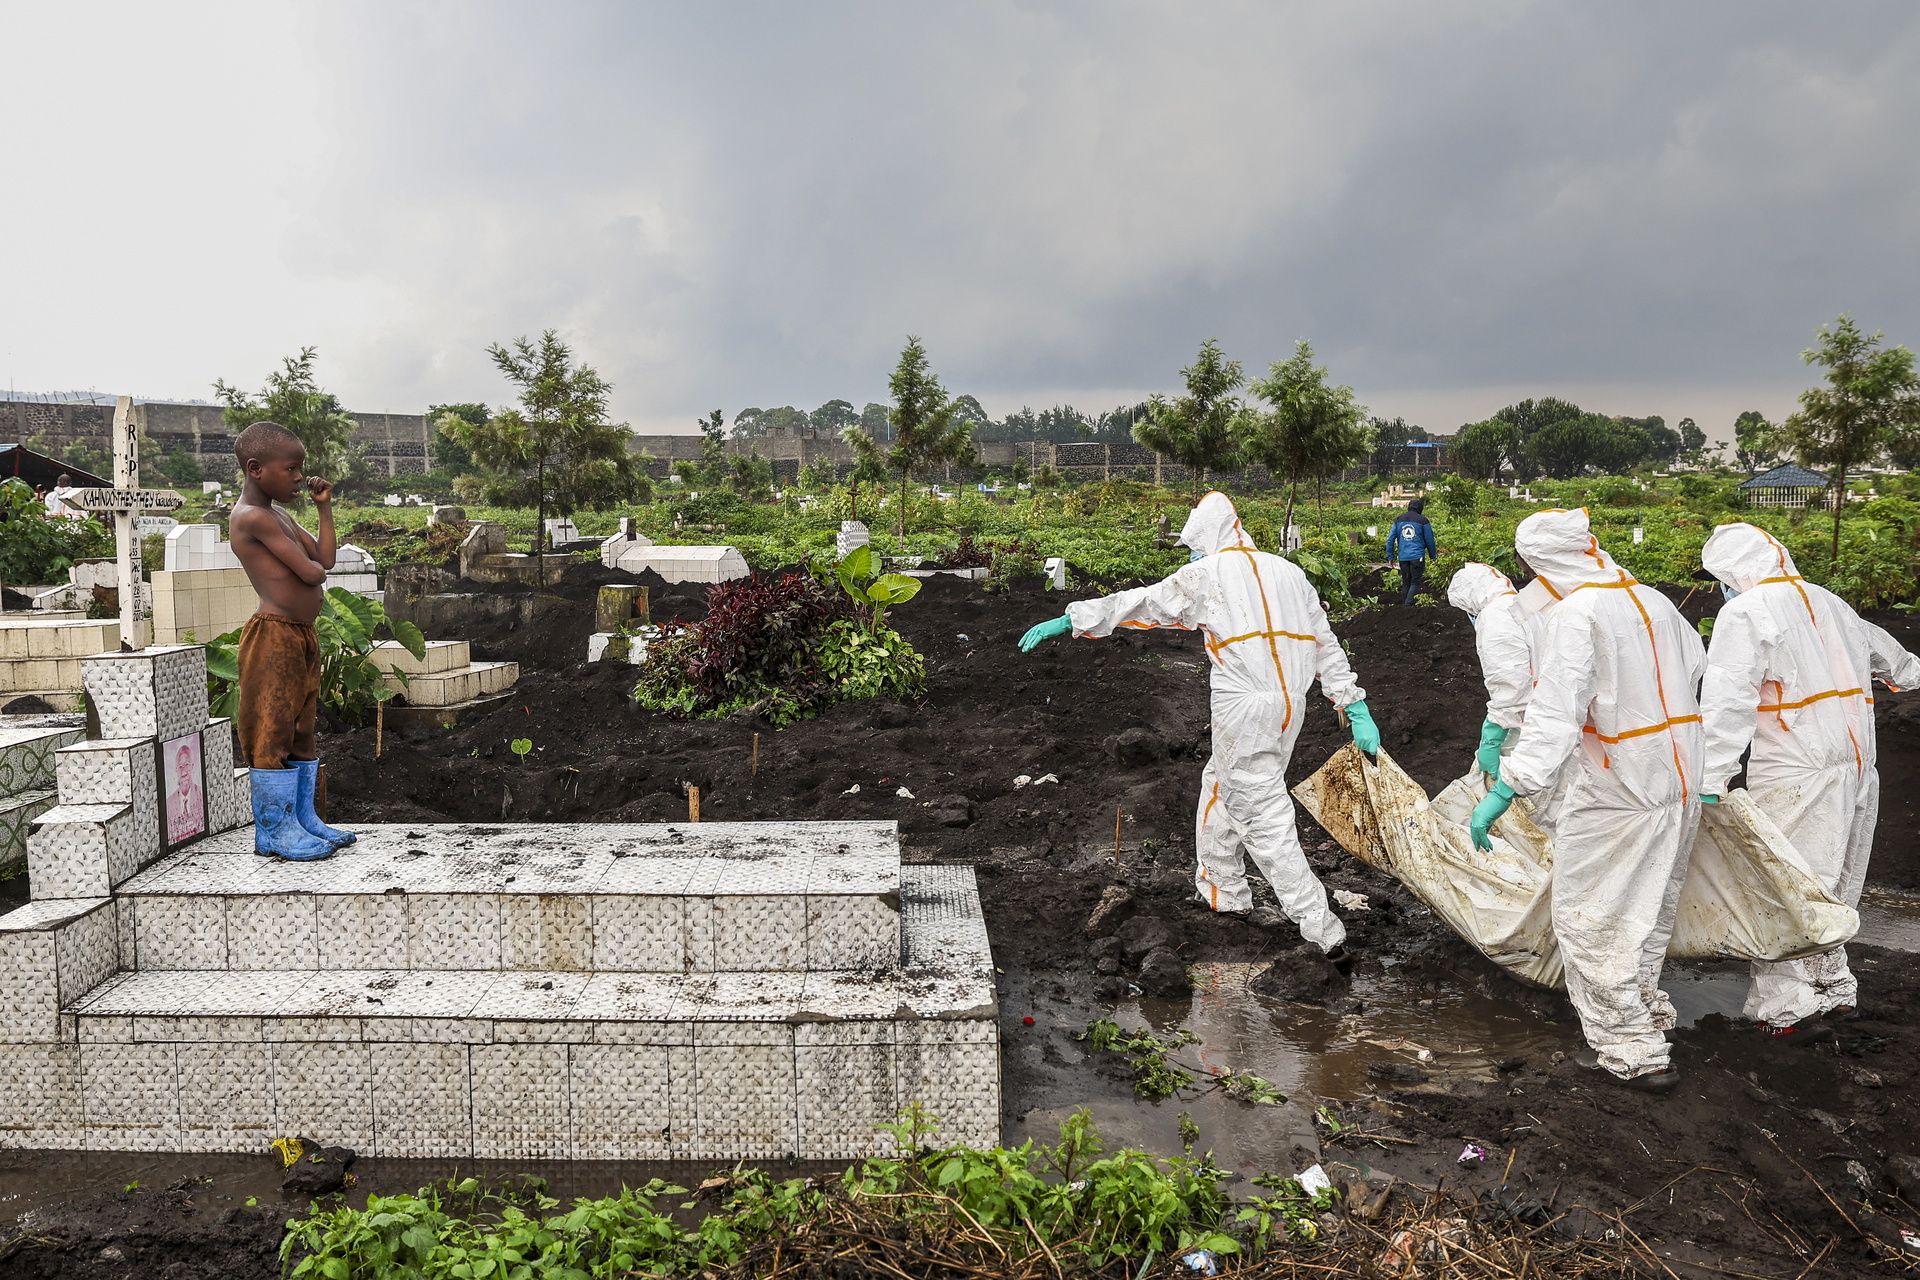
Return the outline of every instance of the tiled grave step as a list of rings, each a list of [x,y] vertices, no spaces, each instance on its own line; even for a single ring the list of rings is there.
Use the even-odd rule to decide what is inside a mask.
[[[34,899],[83,898],[105,895],[160,857],[163,845],[163,808],[169,787],[161,784],[154,738],[129,736],[78,741],[54,751],[61,804],[36,814],[26,845]],[[234,767],[232,734],[229,720],[202,718],[202,770],[199,781],[206,831],[230,831],[250,818],[250,796]]]
[[[466,667],[471,664],[470,646],[468,642],[457,640],[430,640],[425,642],[425,658],[417,659],[402,645],[394,641],[376,643],[372,656],[377,665],[383,670],[396,668],[410,676],[443,672]]]
[[[57,804],[57,793],[50,788],[23,792],[0,798],[0,867],[12,866],[27,857],[27,839],[33,824]]]
[[[30,726],[0,728],[0,795],[12,795],[54,787],[56,782],[56,751],[82,739],[85,730],[78,725]]]
[[[55,660],[76,659],[118,649],[121,639],[118,621],[83,618],[27,619],[10,616],[0,622],[0,659],[10,663],[26,660]],[[65,687],[79,687],[77,668],[73,684]]]
[[[449,670],[437,671],[409,676],[405,684],[393,677],[383,678],[383,684],[406,698],[410,704],[423,707],[439,707],[465,702],[499,692],[512,685],[518,678],[518,664],[513,662],[480,662]]]
[[[282,1133],[313,1133],[382,1157],[635,1159],[639,1158],[852,1157],[885,1149],[876,1127],[916,1100],[943,1120],[943,1139],[985,1146],[999,1140],[998,1042],[992,965],[971,868],[903,868],[907,964],[893,973],[668,974],[490,973],[387,970],[120,974],[68,1006],[65,1042],[0,1045],[0,1069],[16,1082],[0,1144],[61,1149],[251,1151]]]
[[[31,902],[0,917],[0,1039],[14,1043],[43,1042],[72,1038],[72,1028],[60,1025],[60,1010],[103,984],[119,968],[118,917],[110,897]]]
[[[318,863],[286,863],[253,855],[251,827],[201,841],[119,886],[132,919],[132,966],[142,970],[279,969],[558,970],[576,972],[788,971],[895,968],[901,953],[900,869],[896,823],[370,825],[357,828],[359,842]]]

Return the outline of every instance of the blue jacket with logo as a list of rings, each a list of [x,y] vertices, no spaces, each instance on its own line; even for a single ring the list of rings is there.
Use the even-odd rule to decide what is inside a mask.
[[[1404,512],[1393,521],[1387,545],[1389,559],[1408,561],[1437,557],[1437,546],[1430,523],[1423,513],[1416,512]]]

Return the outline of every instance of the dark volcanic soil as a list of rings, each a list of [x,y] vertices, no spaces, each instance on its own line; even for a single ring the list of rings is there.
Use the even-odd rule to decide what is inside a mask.
[[[1267,961],[1300,944],[1297,932],[1212,916],[1190,900],[1193,809],[1208,739],[1207,669],[1198,638],[1171,631],[1049,645],[1023,656],[1014,641],[1075,596],[1031,591],[989,596],[972,584],[937,577],[892,620],[928,658],[929,690],[924,704],[854,703],[778,732],[748,717],[682,724],[636,710],[630,667],[582,664],[594,587],[618,576],[583,567],[549,590],[567,601],[537,624],[473,634],[477,656],[524,663],[512,704],[451,730],[388,729],[385,756],[375,761],[370,729],[323,734],[335,821],[684,821],[687,786],[699,786],[706,820],[896,818],[908,860],[975,864],[1003,983],[1004,1082],[1009,1139],[1022,1139],[1026,1112],[1087,1103],[1105,1115],[1136,1106],[1114,1055],[1088,1055],[1069,1038],[1119,998],[1082,924],[1110,886],[1130,892],[1132,916],[1162,920],[1185,964]],[[1867,1236],[1898,1242],[1894,1220],[1920,1230],[1920,1215],[1894,1196],[1903,1159],[1915,1156],[1920,960],[1858,947],[1864,1005],[1880,1020],[1849,1025],[1839,1044],[1788,1050],[1716,1015],[1674,1037],[1686,1081],[1672,1097],[1644,1099],[1541,1052],[1522,1065],[1406,1087],[1362,1078],[1324,1096],[1337,1114],[1402,1142],[1326,1148],[1325,1159],[1363,1159],[1425,1183],[1514,1188],[1560,1207],[1632,1212],[1625,1223],[1695,1276],[1682,1258],[1744,1274],[1795,1276],[1824,1247],[1809,1275],[1859,1275],[1872,1259]],[[1469,767],[1484,703],[1468,619],[1445,606],[1371,611],[1339,625],[1391,755],[1432,792]],[[1519,987],[1441,926],[1402,889],[1348,857],[1303,816],[1302,838],[1328,886],[1367,894],[1372,910],[1348,917],[1360,977],[1411,984],[1441,1007],[1472,999],[1524,1034],[1570,1034],[1571,1014],[1560,997]],[[1920,775],[1920,695],[1885,695],[1878,704],[1884,801],[1871,884],[1920,888],[1914,807]],[[1309,775],[1346,739],[1329,708],[1312,697],[1289,780]],[[653,582],[654,618],[698,616],[700,591]],[[1292,1173],[1303,1156],[1284,1143],[1248,1154],[1261,1168]],[[1679,591],[1690,620],[1717,609],[1718,593]],[[1453,1163],[1469,1138],[1491,1152],[1478,1173]],[[1920,645],[1920,629],[1896,615],[1875,618],[1908,645]],[[1276,1027],[1300,1007],[1265,1000]],[[506,745],[523,736],[535,744],[523,762]]]

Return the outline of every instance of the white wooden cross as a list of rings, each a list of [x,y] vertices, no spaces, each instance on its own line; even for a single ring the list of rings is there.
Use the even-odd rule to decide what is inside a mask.
[[[113,489],[77,489],[64,499],[73,507],[90,512],[112,512],[115,524],[120,625],[123,647],[135,650],[145,647],[138,625],[138,602],[142,581],[142,555],[137,520],[141,510],[172,510],[184,501],[175,490],[140,490],[136,432],[131,421],[132,398],[118,397],[113,422]]]

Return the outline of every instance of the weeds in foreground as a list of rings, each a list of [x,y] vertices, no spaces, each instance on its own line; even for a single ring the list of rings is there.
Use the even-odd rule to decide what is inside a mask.
[[[1605,1240],[1582,1239],[1543,1206],[1451,1197],[1397,1183],[1379,1189],[1339,1182],[1310,1195],[1295,1178],[1257,1177],[1261,1193],[1236,1203],[1223,1190],[1234,1176],[1205,1157],[1161,1159],[1136,1151],[1108,1152],[1086,1112],[1067,1118],[1055,1144],[984,1150],[927,1146],[937,1123],[917,1105],[888,1129],[905,1155],[859,1161],[838,1178],[775,1180],[765,1172],[737,1167],[689,1189],[658,1181],[563,1209],[538,1178],[502,1184],[447,1180],[412,1196],[370,1197],[364,1211],[336,1204],[291,1222],[281,1252],[287,1280],[612,1280],[628,1276],[701,1276],[717,1280],[946,1276],[998,1280],[1213,1275],[1365,1278],[1428,1275],[1473,1279],[1602,1280],[1645,1276],[1655,1257],[1617,1218],[1607,1218]]]
[[[1236,1101],[1275,1106],[1284,1104],[1288,1098],[1263,1077],[1230,1069],[1210,1074],[1206,1087],[1197,1086],[1198,1071],[1171,1056],[1186,1046],[1199,1042],[1199,1037],[1184,1027],[1163,1038],[1144,1028],[1122,1029],[1111,1018],[1103,1017],[1089,1023],[1085,1031],[1074,1036],[1097,1050],[1125,1053],[1133,1072],[1135,1095],[1155,1103],[1189,1092],[1191,1097],[1215,1090]]]

